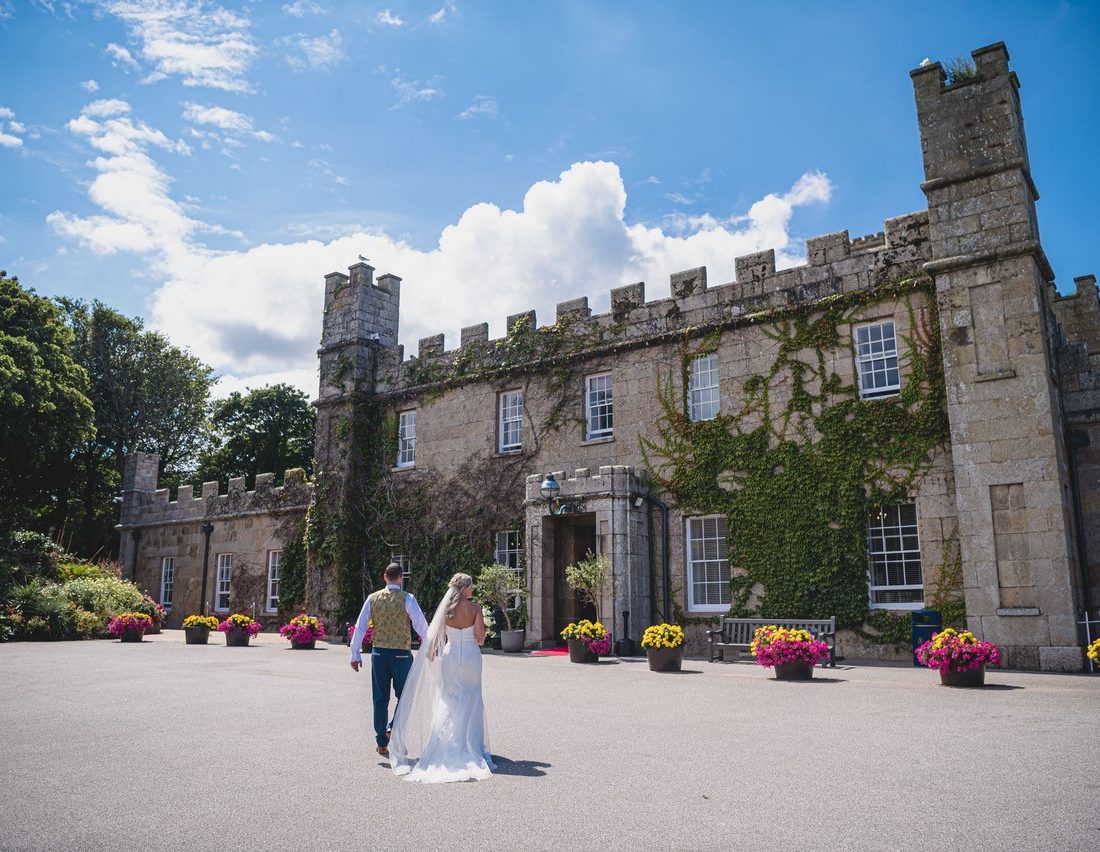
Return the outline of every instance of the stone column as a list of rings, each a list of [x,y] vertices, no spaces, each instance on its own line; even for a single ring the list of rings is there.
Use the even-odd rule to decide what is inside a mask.
[[[1053,274],[1039,241],[1035,204],[1038,197],[1030,172],[1016,74],[1009,70],[1007,49],[1000,43],[973,52],[975,75],[948,85],[938,62],[912,71],[923,156],[933,260],[924,266],[935,281],[940,314],[966,600],[970,629],[1003,648],[1008,666],[1044,670],[1079,670],[1082,665],[1075,624],[1077,597],[1064,426],[1055,379],[1054,324],[1046,296]]]

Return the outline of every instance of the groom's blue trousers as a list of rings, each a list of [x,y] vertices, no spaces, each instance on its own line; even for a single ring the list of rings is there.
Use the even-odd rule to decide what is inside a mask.
[[[402,649],[382,648],[374,646],[371,655],[373,699],[373,720],[377,746],[384,747],[388,745],[387,729],[390,725],[388,709],[391,687],[399,701],[413,661],[411,650]]]

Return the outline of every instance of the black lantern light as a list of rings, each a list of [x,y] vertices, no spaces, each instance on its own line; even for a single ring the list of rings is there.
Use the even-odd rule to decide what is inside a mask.
[[[560,496],[561,487],[552,473],[548,473],[540,485],[540,494],[549,506],[551,514],[560,515],[580,511],[577,504],[562,500]]]

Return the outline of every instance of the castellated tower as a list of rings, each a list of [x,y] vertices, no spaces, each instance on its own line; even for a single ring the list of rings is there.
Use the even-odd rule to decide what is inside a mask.
[[[397,347],[401,278],[386,274],[373,281],[373,267],[361,262],[350,267],[348,276],[336,271],[325,276],[324,316],[321,343],[318,353],[320,370],[315,447],[317,492],[314,500],[329,504],[329,509],[344,504],[356,477],[358,460],[353,450],[356,438],[356,404],[374,394],[377,363],[380,352]],[[332,570],[311,565],[307,586],[307,602],[316,610],[330,612],[337,608]]]
[[[1052,670],[1081,670],[1073,613],[1079,606],[1068,465],[1055,358],[1056,326],[1047,298],[1054,275],[1040,245],[1035,207],[1038,194],[1031,177],[1016,75],[1009,70],[1007,49],[1000,43],[973,52],[975,75],[948,83],[938,62],[912,71],[922,148],[933,260],[924,266],[935,282],[939,304],[966,600],[970,626],[978,635],[1003,647],[1010,667]]]

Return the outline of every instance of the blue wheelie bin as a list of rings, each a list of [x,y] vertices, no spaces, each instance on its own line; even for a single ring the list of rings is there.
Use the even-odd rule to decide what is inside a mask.
[[[922,609],[911,612],[911,623],[913,658],[914,667],[922,665],[916,655],[916,650],[925,642],[931,640],[934,634],[942,631],[942,614],[938,611],[927,609]]]

